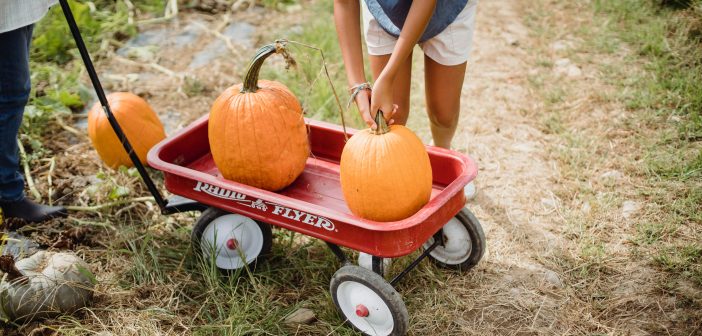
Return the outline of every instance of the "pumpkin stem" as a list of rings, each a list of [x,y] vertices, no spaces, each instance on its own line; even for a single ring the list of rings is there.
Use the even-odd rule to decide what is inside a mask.
[[[391,130],[390,129],[385,119],[382,111],[380,110],[379,109],[375,117],[375,121],[377,125],[377,127],[375,131],[374,130],[374,134],[379,135],[381,135],[389,132]]]
[[[8,280],[12,281],[19,278],[23,280],[27,278],[16,268],[15,263],[14,257],[10,255],[2,255],[0,258],[0,271],[4,272],[7,276]]]
[[[284,58],[286,62],[286,68],[297,65],[295,61],[288,53],[286,46],[287,40],[279,40],[274,43],[268,44],[258,49],[249,66],[245,75],[242,88],[240,92],[244,93],[247,92],[256,92],[259,88],[257,85],[260,71],[265,59],[271,55],[277,53],[281,54]]]

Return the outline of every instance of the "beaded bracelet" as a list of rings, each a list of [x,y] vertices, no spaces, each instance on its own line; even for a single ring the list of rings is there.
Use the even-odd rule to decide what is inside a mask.
[[[347,109],[349,108],[351,104],[355,99],[359,92],[363,90],[372,90],[369,82],[364,82],[366,83],[362,83],[352,86],[349,90],[350,94],[350,98],[347,104]]]

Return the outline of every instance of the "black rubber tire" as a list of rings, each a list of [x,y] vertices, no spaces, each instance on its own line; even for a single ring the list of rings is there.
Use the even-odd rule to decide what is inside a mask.
[[[200,243],[203,233],[209,224],[218,217],[231,214],[231,213],[212,207],[210,207],[203,212],[194,226],[191,235],[191,245],[194,252],[198,257],[204,260],[204,255]],[[254,220],[257,224],[262,233],[263,241],[261,250],[256,258],[246,266],[251,270],[255,270],[257,263],[269,256],[272,246],[272,230],[270,225],[266,223]],[[235,274],[240,269],[225,269],[217,267],[218,270],[224,274],[229,275]]]
[[[383,301],[390,311],[393,319],[393,330],[387,335],[394,336],[401,336],[406,334],[409,327],[409,314],[400,294],[380,275],[362,267],[353,265],[348,265],[339,269],[332,277],[330,283],[330,290],[333,302],[341,316],[346,320],[346,324],[365,335],[376,335],[364,332],[351,322],[348,316],[345,315],[338,301],[337,291],[340,285],[347,281],[352,281],[361,284],[375,292]]]
[[[486,246],[486,240],[484,232],[480,223],[473,213],[466,208],[463,208],[455,217],[466,229],[470,238],[471,249],[469,257],[465,261],[458,263],[448,263],[444,261],[438,260],[431,254],[427,257],[440,267],[464,272],[469,270],[475,266],[482,258],[485,252]],[[450,239],[450,237],[446,237],[443,239]],[[442,248],[439,245],[437,249]]]

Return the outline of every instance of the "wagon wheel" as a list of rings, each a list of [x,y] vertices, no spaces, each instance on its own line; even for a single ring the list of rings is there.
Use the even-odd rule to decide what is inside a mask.
[[[252,268],[255,266],[256,262],[264,257],[270,252],[272,244],[272,233],[270,225],[239,214],[233,214],[212,207],[204,211],[194,227],[192,233],[192,247],[196,254],[209,262],[213,261],[217,268],[224,273],[231,274],[247,265]]]
[[[409,321],[409,315],[405,305],[399,293],[379,275],[362,267],[351,265],[340,268],[333,276],[330,285],[330,290],[334,304],[350,326],[366,335],[390,335],[394,336],[403,335],[407,332]]]
[[[442,228],[443,239],[443,243],[430,252],[429,258],[439,266],[462,271],[467,271],[476,265],[480,260],[484,254],[486,245],[486,239],[482,228],[478,220],[467,208],[464,208]],[[434,237],[432,237],[423,245],[426,249],[434,243]]]

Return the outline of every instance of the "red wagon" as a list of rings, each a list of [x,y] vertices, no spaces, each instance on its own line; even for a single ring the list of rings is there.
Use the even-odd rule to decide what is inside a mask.
[[[463,187],[477,175],[477,165],[465,155],[436,147],[427,147],[434,178],[430,201],[413,216],[397,222],[376,222],[362,219],[353,215],[344,201],[339,179],[339,163],[345,140],[342,129],[336,125],[307,119],[311,152],[305,169],[292,185],[278,192],[271,192],[224,179],[213,162],[208,139],[208,116],[204,116],[179,132],[158,144],[148,153],[149,166],[164,172],[166,188],[172,193],[208,206],[193,229],[193,249],[208,259],[213,257],[217,267],[226,272],[232,272],[255,262],[269,251],[272,243],[271,224],[324,240],[345,264],[349,263],[339,245],[372,255],[370,263],[375,272],[356,266],[343,266],[333,277],[331,283],[332,296],[339,309],[354,327],[370,335],[403,334],[407,323],[406,309],[396,291],[385,281],[382,258],[405,256],[423,247],[425,251],[418,260],[428,256],[440,265],[465,270],[476,264],[484,252],[484,236],[479,223],[465,207]],[[414,263],[389,282],[393,284],[414,267]]]
[[[227,180],[221,177],[212,159],[208,138],[208,116],[203,117],[155,146],[148,154],[148,165],[165,173],[165,188],[175,195],[167,200],[163,198],[135,153],[109,108],[105,95],[66,0],[59,1],[96,92],[111,125],[136,167],[163,214],[191,211],[203,211],[192,232],[193,250],[228,274],[254,264],[270,251],[272,244],[272,225],[324,240],[343,265],[331,278],[330,291],[335,305],[351,326],[368,335],[402,335],[407,332],[409,316],[403,300],[393,286],[426,257],[442,267],[465,271],[477,264],[485,250],[485,237],[479,222],[469,210],[464,208],[465,200],[463,189],[477,174],[477,166],[470,158],[459,153],[435,147],[427,147],[433,173],[433,188],[429,202],[410,218],[394,222],[374,222],[354,216],[348,208],[342,194],[339,176],[339,162],[345,142],[344,132],[336,125],[307,119],[311,152],[305,169],[293,184],[278,192],[271,192]],[[385,259],[404,256],[420,249],[424,251],[411,263],[387,282]],[[355,266],[347,258],[341,246],[365,253],[368,258],[366,267]]]

